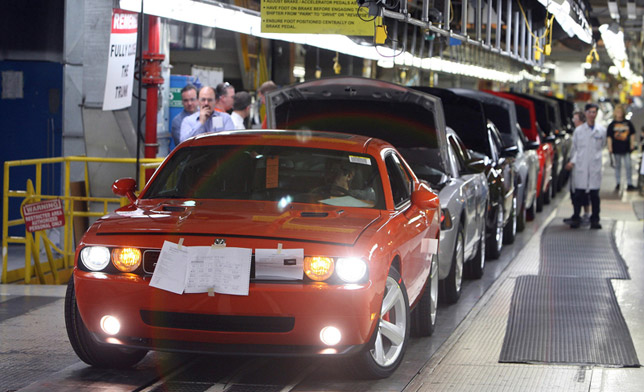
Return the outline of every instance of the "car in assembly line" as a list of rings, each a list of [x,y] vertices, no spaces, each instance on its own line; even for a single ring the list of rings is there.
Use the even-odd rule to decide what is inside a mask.
[[[518,205],[517,210],[517,231],[522,232],[525,227],[526,220],[534,218],[536,203],[536,192],[539,164],[536,149],[540,146],[536,143],[527,142],[518,123],[515,105],[512,101],[482,91],[463,89],[450,89],[456,93],[479,100],[483,105],[486,117],[495,124],[500,133],[503,148],[516,147],[517,153],[513,161],[514,166],[517,177],[517,185],[516,189]]]
[[[268,123],[271,128],[290,129],[309,129],[355,133],[388,141],[395,146],[412,168],[418,177],[428,182],[439,195],[443,216],[439,253],[440,300],[449,303],[457,302],[461,294],[463,273],[467,271],[472,278],[480,278],[483,273],[485,258],[485,233],[484,220],[487,207],[487,182],[483,174],[469,170],[465,163],[457,163],[446,137],[445,121],[440,98],[409,88],[387,82],[356,77],[334,77],[297,84],[283,88],[268,95],[267,100]]]
[[[443,108],[448,126],[453,129],[463,142],[469,156],[467,161],[469,167],[478,169],[486,175],[489,191],[488,207],[486,215],[486,235],[487,239],[486,256],[491,259],[497,259],[501,253],[502,245],[513,243],[516,235],[517,221],[517,196],[515,191],[517,178],[513,163],[517,150],[515,146],[503,148],[500,134],[495,125],[485,117],[485,111],[482,105],[478,100],[455,93],[451,90],[431,87],[418,87],[420,89],[438,97],[442,100]]]
[[[130,203],[97,220],[84,235],[76,250],[74,272],[66,290],[65,321],[70,343],[81,360],[96,367],[123,368],[136,364],[151,350],[240,355],[244,354],[336,357],[349,363],[360,375],[371,378],[389,377],[401,362],[413,330],[419,336],[430,336],[435,327],[438,284],[438,243],[440,235],[440,206],[438,196],[416,176],[392,144],[374,138],[329,132],[265,130],[198,135],[182,143],[169,154],[137,197],[135,179],[125,178],[114,181],[113,193],[128,198]]]

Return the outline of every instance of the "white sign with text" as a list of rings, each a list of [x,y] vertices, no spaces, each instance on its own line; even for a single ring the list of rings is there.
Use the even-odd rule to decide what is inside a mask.
[[[132,98],[134,67],[137,49],[137,24],[138,14],[131,12],[113,8],[107,72],[103,104],[103,111],[123,109],[131,106]]]

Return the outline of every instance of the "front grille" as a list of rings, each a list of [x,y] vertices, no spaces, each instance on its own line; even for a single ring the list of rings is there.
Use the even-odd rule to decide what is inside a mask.
[[[207,331],[228,332],[279,333],[289,332],[293,329],[295,319],[291,317],[236,316],[224,315],[214,315],[187,313],[170,312],[142,310],[140,312],[143,322],[148,325],[157,327]]]

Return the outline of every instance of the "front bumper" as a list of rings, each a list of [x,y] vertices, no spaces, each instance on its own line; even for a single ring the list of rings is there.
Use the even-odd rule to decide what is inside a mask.
[[[180,295],[148,286],[150,278],[131,274],[113,275],[80,271],[74,271],[76,298],[80,314],[87,328],[100,343],[157,350],[239,354],[314,355],[352,353],[369,341],[379,316],[384,287],[377,287],[371,282],[363,284],[343,285],[288,283],[251,283],[248,297],[219,294],[210,297],[207,293]],[[320,330],[326,326],[334,326],[342,332],[342,339],[338,345],[329,348],[320,341]],[[100,319],[106,315],[115,316],[121,323],[121,329],[115,337],[104,334],[100,328]]]

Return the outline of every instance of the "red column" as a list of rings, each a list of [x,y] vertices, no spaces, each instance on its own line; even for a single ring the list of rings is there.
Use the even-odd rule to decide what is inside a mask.
[[[145,143],[145,150],[144,154],[145,158],[155,158],[158,152],[157,133],[157,121],[158,105],[159,85],[163,84],[163,79],[161,76],[161,64],[165,56],[160,53],[160,17],[156,16],[149,16],[148,49],[143,55],[143,69],[142,84],[147,88],[146,101]],[[149,178],[153,171],[148,169],[146,177]]]

